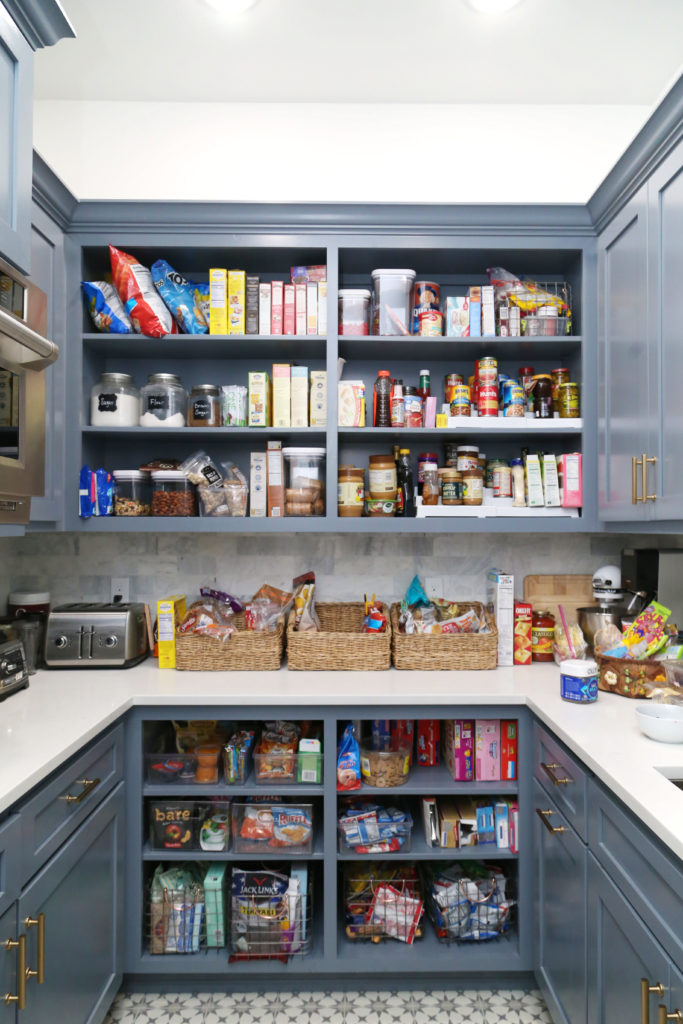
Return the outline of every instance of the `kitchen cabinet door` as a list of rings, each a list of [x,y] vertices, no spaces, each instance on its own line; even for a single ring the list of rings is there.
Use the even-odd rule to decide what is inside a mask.
[[[45,979],[42,986],[30,979],[27,995],[31,1024],[54,1024],[56,1007],[59,1019],[74,1024],[101,1020],[120,985],[121,967],[123,876],[123,786],[122,782],[99,806],[44,867],[22,893],[19,902],[19,920],[45,913]],[[36,927],[27,928],[27,956],[29,968],[35,969],[37,962]]]
[[[586,1016],[587,981],[586,944],[587,848],[553,802],[543,790],[538,781],[534,779],[534,843],[536,880],[535,899],[536,949],[535,966],[540,986],[557,1022],[562,1021],[568,1024],[584,1021]],[[551,832],[547,826],[564,828],[564,832]],[[544,811],[547,824],[539,816],[538,811]]]
[[[671,963],[670,968],[670,977],[668,1001],[668,1009],[670,1013],[679,1012],[683,1017],[683,973],[681,973],[683,966],[679,969]],[[661,1004],[666,1005],[663,999]]]
[[[599,413],[598,436],[599,514],[602,521],[643,521],[652,517],[652,502],[633,504],[633,457],[652,451],[650,422],[652,375],[652,353],[648,337],[648,287],[647,185],[642,187],[598,239],[598,351]],[[642,484],[640,473],[635,482],[640,496]]]
[[[17,1019],[17,1008],[15,1003],[6,1004],[5,995],[17,995],[17,978],[18,952],[17,948],[7,949],[6,944],[7,940],[16,941],[18,936],[17,921],[17,906],[15,902],[0,917],[0,1024],[14,1024]]]
[[[33,91],[33,51],[0,2],[0,254],[27,274],[30,262],[30,215],[32,184],[32,113]]]
[[[670,961],[657,941],[596,861],[589,854],[588,863],[588,1024],[642,1024],[641,1005],[641,978],[646,978],[652,986],[661,984],[667,996]],[[653,1024],[657,1021],[657,1006],[663,999],[654,992],[649,999],[649,1021]]]
[[[648,466],[648,491],[657,496],[652,505],[654,518],[661,520],[683,519],[683,361],[681,357],[681,300],[680,291],[683,275],[683,142],[677,147],[653,174],[648,184],[649,279],[650,295],[649,305],[651,328],[657,358],[654,364],[657,385],[654,412],[657,423],[657,444],[648,454],[657,456],[657,463]]]

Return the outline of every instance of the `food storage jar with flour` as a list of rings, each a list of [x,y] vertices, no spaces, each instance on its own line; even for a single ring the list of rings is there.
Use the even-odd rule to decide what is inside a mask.
[[[184,427],[186,423],[185,415],[187,404],[187,396],[178,375],[167,373],[156,373],[149,375],[147,384],[141,389],[141,408],[140,425],[146,427]]]
[[[91,390],[90,407],[90,421],[92,426],[125,427],[138,426],[140,417],[140,394],[134,383],[132,376],[126,373],[104,372]]]

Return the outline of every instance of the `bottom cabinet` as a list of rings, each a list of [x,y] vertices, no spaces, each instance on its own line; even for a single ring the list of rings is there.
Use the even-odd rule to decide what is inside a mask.
[[[18,909],[19,922],[27,938],[27,963],[31,970],[39,970],[38,925],[25,927],[27,918],[37,920],[40,913],[45,914],[44,983],[39,985],[34,977],[29,979],[27,987],[27,1021],[37,1024],[100,1024],[121,982],[121,937],[123,933],[123,786],[122,782],[68,840],[22,892]]]
[[[538,782],[534,779],[534,813],[536,954],[535,959],[538,981],[557,1024],[582,1024],[586,1019],[587,979],[586,940],[587,848]]]

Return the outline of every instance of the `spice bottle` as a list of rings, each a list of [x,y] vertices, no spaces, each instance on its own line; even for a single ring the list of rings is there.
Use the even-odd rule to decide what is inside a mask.
[[[532,662],[549,662],[554,661],[553,650],[555,619],[553,615],[546,610],[537,610],[533,612],[531,633],[532,643]]]
[[[380,370],[374,385],[373,404],[373,426],[378,427],[391,427],[391,392],[392,388],[390,372],[387,370]]]

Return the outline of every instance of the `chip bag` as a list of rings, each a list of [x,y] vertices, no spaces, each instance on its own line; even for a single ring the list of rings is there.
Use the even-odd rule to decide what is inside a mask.
[[[108,333],[129,334],[133,333],[133,327],[116,290],[111,283],[101,281],[85,282],[81,283],[88,302],[88,309],[92,320],[98,331]]]
[[[158,337],[178,333],[177,326],[172,316],[155,289],[149,269],[141,264],[132,256],[109,245],[113,283],[128,314],[135,332],[154,337]]]
[[[197,286],[191,283],[178,273],[164,260],[158,260],[151,266],[151,274],[153,282],[159,294],[175,319],[183,333],[198,335],[208,333],[208,324],[197,297]]]
[[[353,724],[349,723],[346,727],[339,745],[337,765],[337,791],[355,790],[361,788],[361,777],[360,754],[358,743],[355,737]]]

